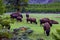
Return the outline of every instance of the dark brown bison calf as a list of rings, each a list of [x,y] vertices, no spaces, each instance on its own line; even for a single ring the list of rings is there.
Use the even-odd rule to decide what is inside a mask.
[[[18,22],[18,19],[21,23],[22,22],[22,18],[19,16],[16,18]]]
[[[50,32],[50,25],[47,21],[46,24],[45,22],[43,26],[45,33],[46,31],[47,36],[49,36]]]
[[[29,20],[31,24],[33,21],[36,25],[37,23],[35,18],[28,18],[26,19],[28,23]]]

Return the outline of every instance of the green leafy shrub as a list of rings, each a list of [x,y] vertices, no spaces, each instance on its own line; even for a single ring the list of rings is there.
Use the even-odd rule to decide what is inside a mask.
[[[6,32],[0,32],[0,37],[3,37],[12,38],[12,34],[5,31]]]

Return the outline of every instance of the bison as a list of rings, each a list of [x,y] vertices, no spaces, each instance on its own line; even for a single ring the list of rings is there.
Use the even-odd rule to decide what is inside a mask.
[[[54,20],[50,20],[52,24],[60,24],[58,22]]]
[[[26,18],[29,18],[29,14],[26,14]]]
[[[52,24],[49,18],[43,18],[41,19],[40,20],[40,25],[47,22],[51,25],[49,26],[52,26]]]
[[[22,22],[22,18],[19,16],[16,18],[18,22],[18,19],[21,23]]]
[[[31,24],[33,21],[36,25],[37,24],[36,19],[37,18],[28,18],[26,19],[28,23],[29,20]]]
[[[17,18],[19,15],[22,19],[23,18],[22,14],[16,13],[14,13],[9,16],[12,18]]]
[[[49,36],[50,30],[50,25],[47,21],[46,24],[45,22],[43,26],[45,33],[46,31],[47,36]]]
[[[21,15],[18,13],[13,13],[9,16],[12,18],[17,18],[17,16]]]

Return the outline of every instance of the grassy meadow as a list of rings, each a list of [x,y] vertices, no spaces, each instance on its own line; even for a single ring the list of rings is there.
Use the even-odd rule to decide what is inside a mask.
[[[24,13],[23,15],[23,21],[22,22],[18,22],[15,20],[14,24],[11,24],[11,32],[14,28],[18,28],[23,26],[31,28],[34,32],[33,34],[28,37],[32,38],[33,40],[37,40],[37,38],[43,38],[45,40],[54,40],[56,39],[52,38],[52,33],[58,34],[56,33],[56,29],[60,29],[60,18],[55,18],[60,16],[60,14],[30,14],[30,17],[33,17],[37,19],[38,24],[33,24],[35,23],[31,24],[26,22],[26,17]],[[40,26],[39,22],[40,24],[39,19],[44,18],[46,17],[54,20],[55,20],[59,22],[59,24],[54,24],[51,28],[50,36],[47,37],[45,33],[44,35],[44,31],[42,26]],[[3,17],[8,16],[10,15],[6,14],[4,15],[3,16]]]

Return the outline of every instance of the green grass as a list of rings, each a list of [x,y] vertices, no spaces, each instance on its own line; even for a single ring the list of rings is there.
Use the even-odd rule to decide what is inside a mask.
[[[54,40],[56,39],[52,38],[52,32],[55,33],[56,33],[56,29],[60,29],[60,24],[54,24],[51,28],[50,36],[47,37],[44,33],[43,28],[44,27],[40,26],[39,21],[39,19],[46,17],[57,21],[60,23],[60,18],[55,18],[58,16],[60,16],[60,14],[30,14],[30,17],[33,17],[37,19],[38,24],[33,24],[35,23],[31,24],[26,22],[26,19],[25,14],[23,14],[24,18],[23,17],[23,22],[17,22],[16,20],[14,24],[11,24],[11,30],[15,29],[13,28],[18,28],[23,26],[30,27],[33,31],[34,29],[34,31],[33,35],[30,35],[30,39],[31,38],[34,40],[36,40],[36,38],[43,38],[45,40]],[[7,15],[8,16],[10,15],[6,14],[5,17]]]

